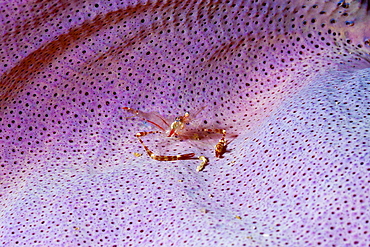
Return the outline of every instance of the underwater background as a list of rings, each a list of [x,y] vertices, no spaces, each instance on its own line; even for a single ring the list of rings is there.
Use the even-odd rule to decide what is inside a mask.
[[[0,2],[0,246],[11,246],[370,246],[370,192],[370,112],[369,95],[370,73],[370,1],[281,1],[221,1],[215,0],[187,1],[40,1],[20,0]],[[148,114],[148,118],[162,116],[170,121],[188,111],[193,117],[192,128],[218,128],[226,130],[227,148],[222,158],[214,158],[214,146],[221,136],[212,133],[208,138],[168,139],[164,133],[144,136],[142,141],[157,155],[176,155],[192,152],[207,157],[209,162],[202,171],[197,171],[200,160],[157,161],[149,157],[135,136],[137,132],[159,130],[149,122],[126,111],[121,107],[130,107]]]

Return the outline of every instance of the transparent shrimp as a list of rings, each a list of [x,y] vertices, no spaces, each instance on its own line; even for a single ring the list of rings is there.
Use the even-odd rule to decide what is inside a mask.
[[[149,134],[160,133],[168,133],[168,137],[174,137],[179,135],[180,130],[182,130],[188,125],[192,118],[190,118],[190,114],[187,112],[182,116],[176,117],[174,121],[170,125],[166,120],[166,119],[157,113],[151,112],[147,113],[134,109],[126,107],[121,108],[135,115],[133,117],[138,117],[146,121],[156,127],[160,129],[160,131],[139,132],[135,135],[138,139],[147,153],[150,158],[161,161],[166,161],[181,160],[190,159],[196,154],[192,153],[170,156],[158,155],[154,154],[144,143],[140,137],[145,136]],[[198,110],[197,114],[200,112]]]
[[[161,130],[157,131],[139,132],[135,135],[144,148],[150,158],[157,160],[164,161],[168,161],[190,159],[196,154],[192,153],[185,154],[168,156],[158,155],[154,154],[144,143],[141,137],[149,134],[160,133],[167,133],[167,137],[179,137],[183,139],[200,140],[203,138],[201,132],[212,132],[222,134],[222,137],[219,141],[215,146],[215,157],[221,158],[224,153],[226,152],[227,142],[225,138],[227,132],[223,129],[201,129],[197,128],[190,130],[186,131],[188,126],[195,118],[205,107],[203,107],[194,114],[192,115],[188,112],[181,116],[176,117],[174,121],[170,125],[168,120],[159,114],[154,112],[147,113],[127,107],[121,108],[135,115],[132,117],[138,117],[146,121]],[[203,167],[209,162],[204,160],[203,160]]]

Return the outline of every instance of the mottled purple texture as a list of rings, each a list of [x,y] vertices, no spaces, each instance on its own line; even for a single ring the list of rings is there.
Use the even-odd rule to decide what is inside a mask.
[[[214,2],[210,1],[136,2],[75,2],[64,1],[45,3],[26,1],[22,3],[3,2],[0,6],[0,66],[1,70],[0,101],[0,201],[0,246],[281,246],[370,246],[369,183],[370,179],[369,128],[370,35],[368,5],[365,1],[270,1]],[[123,105],[147,112],[155,111],[172,118],[187,111],[194,112],[205,107],[196,118],[194,126],[210,128],[225,128],[231,142],[223,159],[213,158],[213,147],[220,137],[216,135],[206,140],[180,141],[157,135],[142,138],[155,153],[171,155],[189,152],[208,157],[210,162],[202,172],[195,172],[200,160],[161,162],[150,159],[133,135],[139,131],[156,130],[151,126],[122,110]]]

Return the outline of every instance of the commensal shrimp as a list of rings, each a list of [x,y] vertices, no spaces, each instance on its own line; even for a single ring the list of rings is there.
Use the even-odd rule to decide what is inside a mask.
[[[170,156],[158,155],[154,154],[144,143],[141,137],[145,136],[149,134],[162,133],[168,133],[167,137],[173,137],[182,136],[182,130],[190,123],[192,119],[189,112],[185,112],[184,116],[179,116],[175,118],[174,122],[170,124],[166,121],[166,119],[157,113],[152,113],[154,112],[147,113],[127,107],[121,108],[135,115],[132,117],[138,117],[144,120],[153,125],[159,129],[161,129],[157,131],[139,132],[135,135],[139,141],[142,145],[149,157],[155,160],[162,161],[166,161],[183,160],[190,159],[196,154],[192,153]],[[220,158],[224,152],[225,154],[227,143],[225,139],[226,131],[222,129],[202,129],[202,131],[208,132],[212,132],[222,134],[222,137],[216,145],[215,148],[215,156]],[[205,108],[203,107],[193,116],[195,116],[202,110]],[[198,136],[197,134],[193,134],[193,136]]]
[[[221,158],[224,153],[226,152],[227,142],[225,139],[226,134],[226,130],[222,129],[203,129],[203,131],[210,132],[212,132],[222,134],[222,136],[218,143],[215,146],[215,157],[220,158]]]

